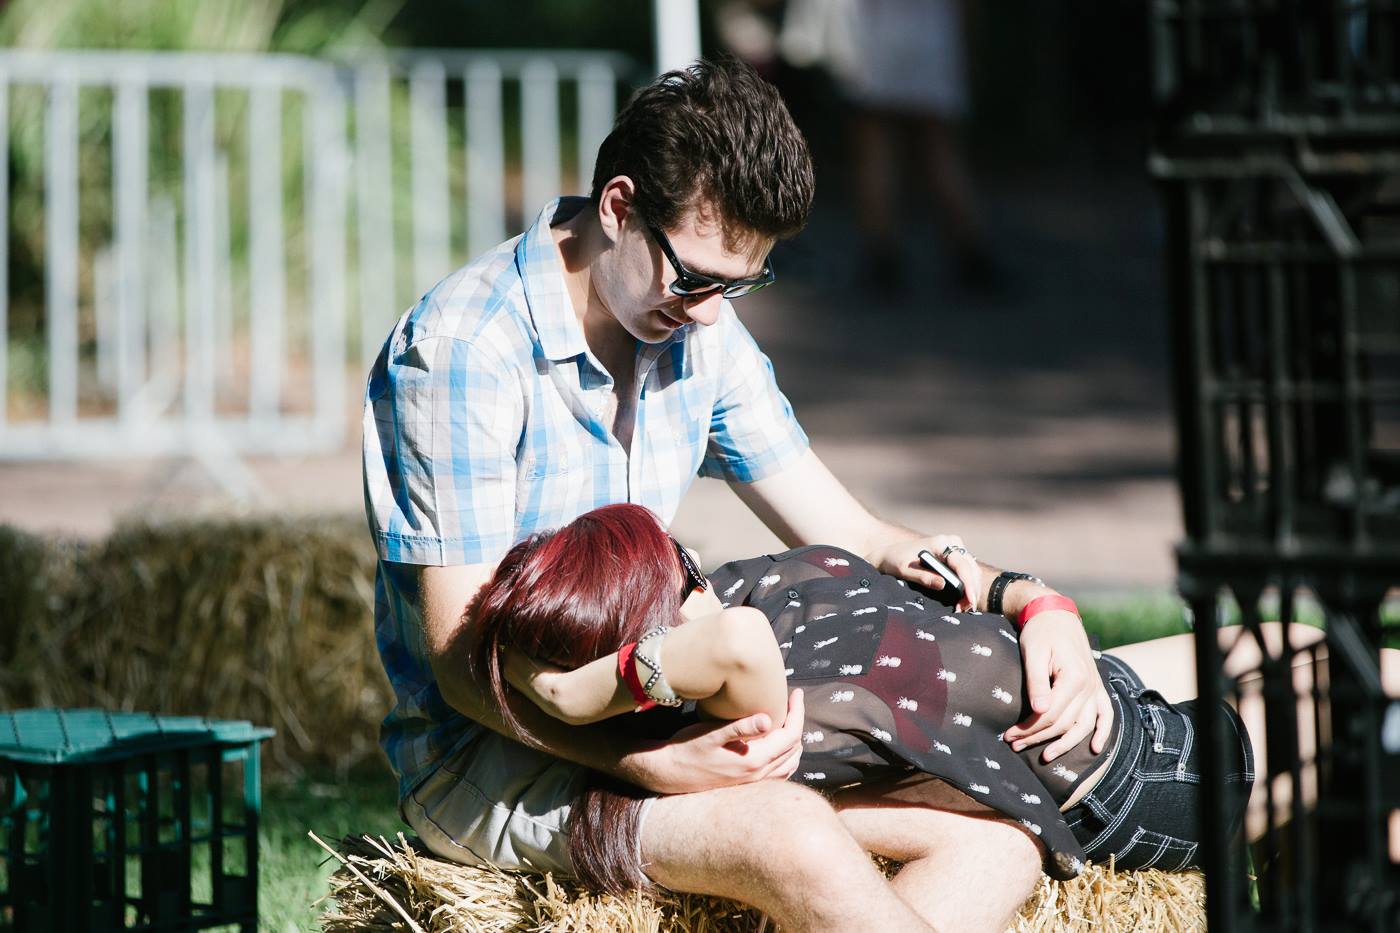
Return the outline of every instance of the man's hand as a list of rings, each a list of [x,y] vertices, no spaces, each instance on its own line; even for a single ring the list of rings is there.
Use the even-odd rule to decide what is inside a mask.
[[[788,546],[823,544],[840,547],[862,556],[879,570],[934,591],[943,589],[943,579],[918,562],[918,552],[924,548],[949,563],[964,582],[967,596],[956,609],[973,609],[985,597],[981,571],[972,556],[956,550],[945,559],[942,552],[950,546],[962,548],[962,539],[953,535],[927,536],[873,516],[831,473],[810,448],[802,457],[777,473],[750,483],[731,482],[731,490]]]
[[[804,714],[802,690],[791,692],[785,723],[773,730],[770,715],[760,714],[721,724],[698,724],[682,730],[665,743],[630,755],[625,763],[628,779],[648,789],[665,794],[691,793],[767,779],[786,779],[796,770],[802,749],[801,739]]]
[[[899,577],[930,590],[942,590],[946,583],[941,576],[925,567],[918,557],[920,550],[928,550],[948,564],[964,583],[964,596],[953,609],[960,611],[977,609],[978,596],[983,592],[981,569],[973,556],[965,549],[961,538],[955,535],[938,535],[926,537],[911,537],[890,542],[871,552],[868,559],[881,572]]]
[[[1032,714],[1005,732],[1004,737],[1016,751],[1054,739],[1042,752],[1042,761],[1050,762],[1075,746],[1092,732],[1090,748],[1096,754],[1102,750],[1111,732],[1113,709],[1096,667],[1081,620],[1071,612],[1056,610],[1037,614],[1023,629],[1020,640]]]

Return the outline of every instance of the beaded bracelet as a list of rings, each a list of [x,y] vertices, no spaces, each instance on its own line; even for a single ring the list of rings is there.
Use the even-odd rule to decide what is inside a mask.
[[[661,645],[670,630],[670,626],[659,626],[648,631],[638,640],[634,654],[634,666],[644,666],[650,672],[642,686],[643,694],[656,705],[673,707],[682,705],[684,701],[671,687],[664,676],[660,661]]]

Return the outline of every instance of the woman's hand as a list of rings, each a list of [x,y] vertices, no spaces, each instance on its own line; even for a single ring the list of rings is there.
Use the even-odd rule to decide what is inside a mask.
[[[784,781],[796,770],[801,756],[804,713],[802,690],[795,690],[790,693],[785,721],[776,729],[769,714],[761,713],[722,724],[704,723],[682,729],[666,742],[626,755],[620,763],[623,778],[661,794],[692,793],[772,778]]]
[[[1005,732],[1004,738],[1016,751],[1055,739],[1042,753],[1042,761],[1050,762],[1075,746],[1092,733],[1090,748],[1096,754],[1102,751],[1112,730],[1113,708],[1098,672],[1081,619],[1069,611],[1055,610],[1038,613],[1025,625],[1020,637],[1027,691],[1033,714]]]

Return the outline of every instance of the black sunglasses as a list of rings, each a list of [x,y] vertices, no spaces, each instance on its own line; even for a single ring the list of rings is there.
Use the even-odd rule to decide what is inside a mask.
[[[674,537],[668,536],[675,548],[686,579],[681,592],[681,602],[684,603],[687,598],[695,592],[707,590],[709,586],[708,580],[687,551]]]
[[[734,299],[751,293],[772,283],[775,279],[770,258],[765,258],[764,267],[758,275],[749,278],[734,280],[721,279],[689,270],[677,256],[665,234],[655,225],[647,224],[647,229],[660,247],[676,274],[669,287],[670,292],[681,297],[695,297],[719,290],[726,299]]]

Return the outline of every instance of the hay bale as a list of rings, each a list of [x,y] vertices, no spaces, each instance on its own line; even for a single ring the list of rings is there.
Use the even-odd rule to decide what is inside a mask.
[[[362,521],[348,518],[234,519],[123,525],[104,541],[86,545],[38,540],[10,530],[0,535],[0,566],[11,552],[48,571],[29,584],[15,571],[0,579],[0,604],[20,606],[18,613],[0,612],[0,645],[14,649],[0,685],[0,706],[84,706],[249,719],[278,729],[267,750],[272,771],[328,766],[344,771],[363,763],[379,763],[377,724],[391,704],[391,693],[377,656],[372,632],[374,553]]]
[[[578,933],[755,933],[765,929],[764,917],[731,901],[659,890],[650,896],[637,893],[624,897],[592,894],[573,882],[540,875],[464,866],[434,857],[417,842],[400,835],[396,844],[366,836],[342,838],[337,855],[343,866],[333,876],[321,924],[328,933],[412,928],[431,933],[458,930],[504,933],[508,931],[566,931]],[[1154,930],[1169,933],[1205,930],[1204,881],[1200,872],[1167,873],[1154,870],[1124,872],[1091,864],[1079,878],[1067,883],[1044,878],[1009,930],[1013,933],[1045,933]]]
[[[43,673],[61,665],[63,645],[55,629],[71,619],[74,599],[80,582],[78,562],[83,547],[72,541],[42,537],[0,524],[0,660],[0,709],[33,705]]]

